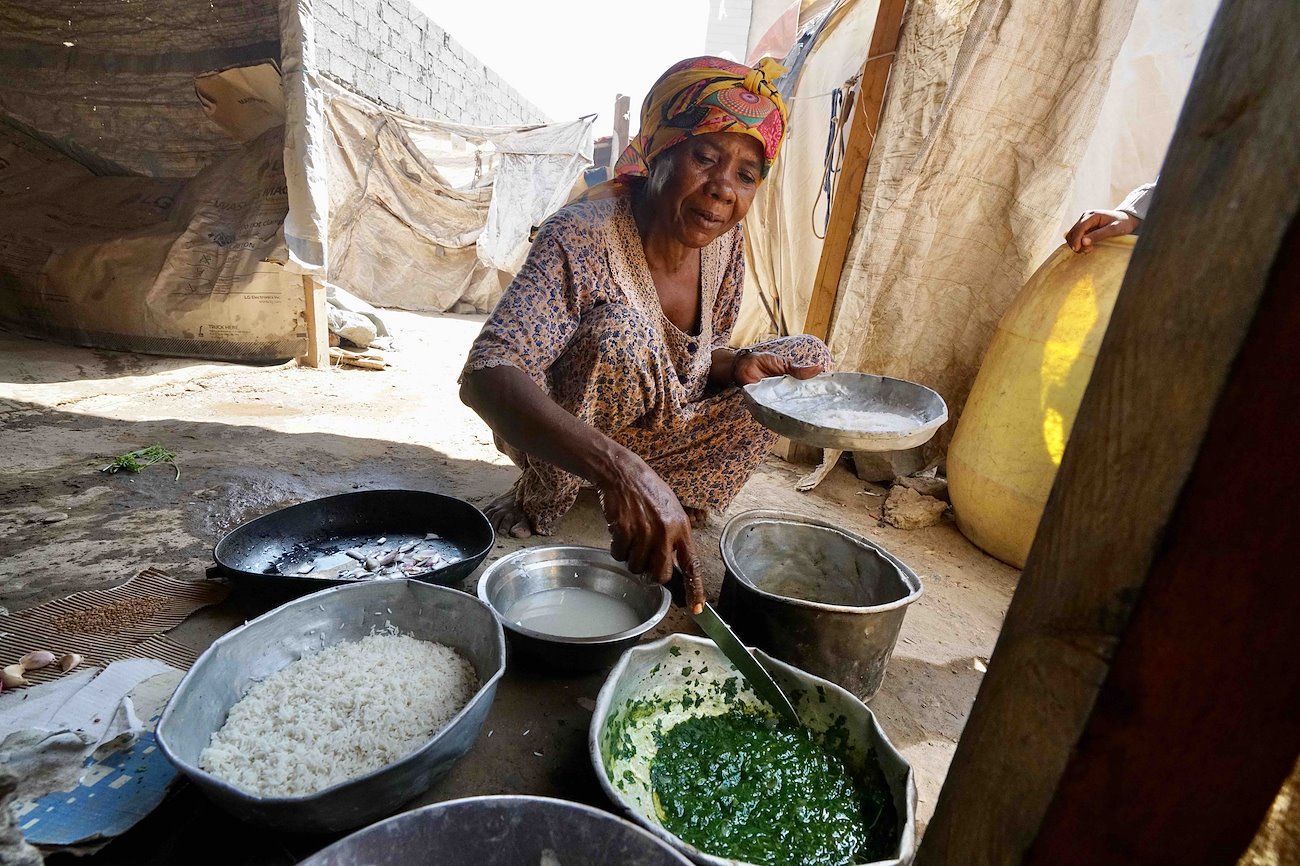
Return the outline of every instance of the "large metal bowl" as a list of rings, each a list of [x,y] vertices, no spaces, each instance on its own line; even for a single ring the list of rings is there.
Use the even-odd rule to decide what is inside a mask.
[[[572,802],[532,796],[483,796],[443,802],[407,812],[353,833],[302,862],[299,866],[423,866],[613,866],[685,866],[691,862],[646,831],[606,812]]]
[[[630,649],[614,667],[598,696],[589,734],[589,751],[598,777],[609,798],[638,823],[703,866],[745,866],[736,861],[709,855],[682,840],[661,825],[654,805],[649,772],[657,751],[656,738],[686,718],[722,714],[739,705],[762,712],[763,704],[711,641],[678,634]],[[892,744],[869,708],[843,688],[788,665],[757,649],[754,654],[789,696],[804,725],[817,735],[835,729],[840,738],[846,733],[850,764],[859,772],[876,772],[867,765],[878,767],[890,792],[897,822],[897,845],[889,859],[874,861],[877,866],[904,866],[911,862],[915,845],[916,788],[911,767]]]
[[[788,438],[826,449],[862,451],[902,451],[928,442],[948,418],[947,405],[938,393],[922,385],[901,379],[855,372],[835,372],[801,380],[788,376],[767,378],[742,388],[743,397],[752,415],[764,426]],[[856,428],[848,423],[834,421],[835,414],[844,410],[880,413],[878,417],[887,423],[880,426]]]
[[[671,597],[667,589],[634,575],[604,549],[567,545],[548,545],[523,549],[496,560],[480,577],[477,590],[479,598],[497,614],[519,656],[553,669],[576,672],[596,670],[611,665],[620,654],[661,621],[670,607]],[[621,600],[632,606],[640,621],[637,626],[615,634],[597,637],[564,637],[531,630],[508,620],[503,614],[519,599],[544,590],[571,587],[593,590]]]
[[[740,638],[783,660],[842,685],[864,701],[870,700],[881,686],[907,610],[922,594],[921,580],[907,565],[876,543],[822,519],[773,510],[752,510],[735,515],[725,526],[719,543],[726,570],[718,606]]]
[[[426,790],[472,747],[486,716],[506,664],[503,630],[487,606],[466,593],[413,580],[381,580],[332,588],[295,600],[249,622],[213,642],[184,677],[160,718],[155,735],[165,756],[213,800],[239,819],[292,831],[321,832],[353,829],[396,811],[399,806]],[[458,650],[473,666],[482,685],[468,703],[429,741],[399,761],[305,797],[258,797],[198,768],[199,756],[248,687],[302,657],[340,643],[358,641],[388,623],[418,639],[434,641]]]

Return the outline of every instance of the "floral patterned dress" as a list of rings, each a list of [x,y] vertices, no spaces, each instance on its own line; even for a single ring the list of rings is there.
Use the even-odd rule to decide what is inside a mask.
[[[698,334],[684,333],[663,314],[627,196],[570,204],[548,219],[538,232],[525,265],[500,300],[469,353],[464,372],[501,365],[514,366],[530,376],[556,402],[580,420],[641,456],[675,492],[684,508],[724,511],[774,444],[777,436],[759,425],[744,406],[739,388],[712,389],[708,383],[712,350],[727,345],[740,305],[744,276],[743,241],[739,226],[701,250],[701,319]],[[516,500],[539,534],[548,534],[574,503],[583,479],[498,442],[523,471],[515,486]],[[782,355],[793,363],[830,365],[829,351],[816,337],[798,336],[777,339],[753,348]]]

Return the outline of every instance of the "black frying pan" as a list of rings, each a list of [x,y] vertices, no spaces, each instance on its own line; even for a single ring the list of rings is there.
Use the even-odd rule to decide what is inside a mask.
[[[294,597],[352,581],[281,572],[287,562],[310,559],[314,552],[337,550],[347,539],[365,536],[407,536],[423,538],[427,533],[435,533],[451,561],[408,576],[447,587],[456,584],[474,571],[492,548],[495,534],[483,513],[463,500],[431,492],[400,490],[375,490],[336,495],[290,506],[248,521],[227,534],[214,548],[215,568],[209,571],[229,578],[237,587],[280,598]]]

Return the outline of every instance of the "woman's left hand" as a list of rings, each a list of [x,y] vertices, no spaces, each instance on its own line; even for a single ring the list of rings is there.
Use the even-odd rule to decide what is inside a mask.
[[[800,366],[792,364],[782,356],[768,352],[747,352],[734,358],[732,370],[732,379],[736,385],[741,386],[755,383],[766,377],[789,375],[799,379],[811,378],[823,372],[824,368],[820,365]]]

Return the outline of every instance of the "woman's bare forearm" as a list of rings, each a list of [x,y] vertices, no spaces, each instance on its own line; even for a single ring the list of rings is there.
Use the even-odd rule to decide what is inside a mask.
[[[709,373],[709,384],[719,387],[729,387],[734,385],[734,366],[736,351],[726,347],[720,347],[713,350],[711,357],[711,365]]]
[[[472,370],[463,377],[460,393],[461,400],[479,415],[497,435],[516,448],[585,479],[601,490],[619,477],[630,452],[597,430],[582,422],[557,404],[523,371],[508,365]]]

